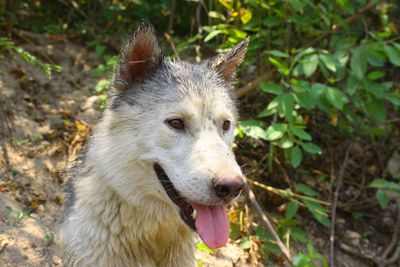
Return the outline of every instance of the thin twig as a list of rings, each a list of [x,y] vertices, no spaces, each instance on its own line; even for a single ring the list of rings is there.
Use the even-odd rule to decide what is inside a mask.
[[[164,35],[166,39],[170,45],[174,53],[176,58],[179,60],[181,60],[178,52],[176,48],[172,38],[168,33],[164,33]]]
[[[330,203],[325,201],[314,198],[307,196],[301,195],[293,192],[289,192],[285,190],[272,187],[256,181],[247,178],[247,181],[252,184],[258,187],[273,193],[281,195],[281,196],[286,194],[287,195],[291,197],[296,197],[300,199],[304,199],[313,202],[318,203],[322,205],[330,206]]]
[[[344,25],[348,25],[360,17],[366,12],[376,6],[376,3],[370,2],[362,8],[355,14],[345,19],[343,23],[339,25],[337,25],[331,30],[323,33],[313,40],[308,43],[302,47],[311,47],[315,45],[324,39],[332,34],[337,32],[342,29]],[[236,96],[240,97],[244,96],[256,89],[260,83],[272,77],[275,71],[274,69],[271,69],[262,74],[252,81],[248,82],[245,86],[236,90]],[[198,21],[199,24],[199,18]]]
[[[244,86],[236,90],[235,94],[236,92],[237,97],[241,97],[246,95],[252,91],[257,88],[260,83],[271,78],[275,72],[277,70],[273,69],[269,69],[271,70],[268,70],[264,73],[252,81],[249,82]]]
[[[388,265],[393,264],[399,260],[400,256],[400,244],[399,244],[396,249],[392,257],[386,261],[386,265]]]
[[[288,249],[283,243],[280,239],[273,227],[272,225],[261,206],[256,199],[254,193],[249,186],[247,187],[249,198],[252,204],[256,209],[260,216],[264,224],[268,231],[272,236],[278,246],[283,253],[288,262],[292,263],[292,257],[289,250]]]
[[[348,164],[349,155],[351,150],[353,146],[352,142],[348,147],[346,151],[345,158],[341,167],[336,187],[332,202],[331,217],[331,221],[330,242],[330,267],[334,267],[335,266],[334,257],[334,253],[335,231],[336,211],[339,194],[344,174],[344,172]]]
[[[198,33],[202,33],[201,15],[201,3],[199,0],[199,2],[196,9],[196,20],[198,29]]]
[[[172,32],[174,21],[176,9],[176,0],[172,0],[171,3],[171,9],[169,19],[167,31],[168,34],[171,34]]]
[[[391,241],[387,248],[385,250],[381,258],[380,257],[380,262],[383,262],[387,264],[393,260],[395,258],[396,254],[400,253],[400,250],[399,252],[395,251],[391,259],[386,260],[392,251],[399,242],[400,228],[400,197],[398,196],[392,196],[397,199],[396,200],[397,208],[397,215],[395,228],[393,232]],[[398,258],[400,255],[396,257]]]
[[[334,33],[335,33],[342,29],[345,25],[349,25],[350,24],[358,18],[362,16],[363,14],[364,13],[376,6],[376,3],[372,2],[370,2],[362,8],[356,13],[344,20],[342,24],[336,25],[332,28],[332,30],[325,32],[321,34],[316,38],[302,47],[311,47],[318,43],[322,40]]]

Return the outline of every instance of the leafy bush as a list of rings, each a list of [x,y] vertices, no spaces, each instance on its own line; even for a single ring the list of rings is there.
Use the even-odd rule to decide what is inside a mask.
[[[63,69],[61,67],[57,65],[44,63],[36,57],[27,51],[20,47],[16,45],[13,41],[8,38],[6,38],[2,37],[1,39],[0,37],[0,48],[3,47],[6,51],[10,51],[15,53],[19,55],[23,60],[33,65],[37,65],[42,71],[46,73],[48,77],[51,77],[52,72],[59,72]]]
[[[143,18],[150,20],[160,33],[169,33],[172,38],[165,47],[174,47],[165,54],[185,54],[199,61],[212,53],[224,51],[245,38],[251,37],[248,54],[243,68],[246,74],[240,84],[274,71],[273,78],[256,84],[258,91],[244,101],[253,100],[256,113],[248,112],[236,131],[237,137],[262,148],[268,161],[268,174],[273,172],[275,158],[283,159],[287,163],[283,167],[297,173],[306,172],[304,165],[306,157],[318,160],[318,156],[328,154],[326,145],[337,134],[341,140],[361,138],[373,143],[382,138],[390,138],[399,134],[398,119],[400,100],[399,78],[400,56],[399,17],[400,7],[396,1],[337,0],[333,1],[299,0],[284,1],[274,0],[232,0],[204,1],[106,0],[102,1],[88,0],[64,1],[34,1],[20,0],[13,2],[20,12],[18,16],[0,7],[0,22],[11,21],[13,25],[39,32],[65,34],[80,41],[87,42],[103,61],[92,73],[100,78],[94,89],[105,107],[106,92],[110,86],[108,78],[117,59],[118,46]],[[253,185],[284,199],[284,217],[275,221],[276,231],[289,244],[291,240],[302,243],[308,250],[294,257],[294,266],[326,265],[326,261],[315,250],[308,235],[299,225],[296,215],[301,207],[305,207],[319,223],[327,227],[331,225],[328,208],[330,203],[322,200],[318,189],[297,179],[292,188],[280,189],[265,185],[259,181],[248,181]],[[259,227],[253,232],[242,230],[243,211],[231,217],[234,238],[243,237],[240,244],[243,249],[249,249],[254,239],[259,243],[266,262],[269,255],[280,252],[271,236]],[[382,171],[381,175],[367,182],[376,192],[376,197],[382,209],[388,207],[390,193],[399,191],[398,176]],[[49,73],[52,69],[18,48],[9,39],[1,38],[0,45],[19,54]],[[360,218],[362,213],[353,213],[354,219]],[[26,14],[36,14],[26,20]],[[197,249],[208,250],[200,244]]]

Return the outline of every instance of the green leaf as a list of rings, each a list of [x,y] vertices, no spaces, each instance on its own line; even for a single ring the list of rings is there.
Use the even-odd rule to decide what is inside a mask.
[[[307,1],[301,0],[291,0],[290,3],[294,10],[296,11],[303,10],[303,8],[307,5]]]
[[[293,116],[294,102],[294,98],[292,94],[288,93],[282,95],[282,110],[284,114],[287,121],[291,121]]]
[[[321,54],[320,57],[320,59],[329,71],[336,72],[337,68],[336,70],[335,60],[333,56],[328,54]]]
[[[317,192],[312,189],[308,186],[304,184],[300,183],[298,183],[294,185],[295,189],[300,192],[304,194],[305,195],[313,197],[317,196]]]
[[[309,82],[302,80],[292,80],[291,83],[292,88],[295,93],[309,92],[311,89]]]
[[[375,45],[371,45],[367,47],[367,60],[369,64],[375,67],[383,67],[386,61],[386,58],[384,54],[382,53],[381,48],[380,46]]]
[[[350,65],[352,70],[357,77],[361,79],[363,78],[367,70],[367,55],[364,54],[364,50],[361,49],[361,48],[357,48],[353,50],[353,54],[351,58]]]
[[[283,138],[285,139],[281,139],[278,143],[278,146],[282,148],[283,149],[287,149],[293,146],[293,141],[289,139]]]
[[[294,239],[303,243],[306,243],[310,241],[306,232],[298,227],[294,227],[296,226],[292,227],[291,228],[291,235],[293,238]]]
[[[275,50],[270,50],[272,51],[268,51],[267,53],[277,57],[286,58],[290,57],[289,56],[288,54],[281,51]]]
[[[281,85],[271,82],[262,82],[260,85],[260,90],[263,92],[269,93],[273,94],[278,95],[283,93],[283,87]]]
[[[269,106],[267,107],[258,114],[258,117],[263,118],[261,117],[266,117],[274,114],[278,111],[277,110],[273,108],[269,108]]]
[[[268,27],[272,27],[277,26],[281,24],[281,19],[273,16],[270,16],[268,17],[263,20],[263,24]]]
[[[360,88],[361,84],[360,80],[354,75],[352,74],[348,77],[347,84],[347,90],[349,94],[350,95],[354,95],[355,92]]]
[[[299,206],[296,202],[290,201],[287,205],[286,211],[285,213],[285,217],[286,219],[290,219],[294,217],[296,214],[298,210]]]
[[[319,83],[315,83],[312,85],[311,92],[311,97],[316,100],[317,100],[322,96],[324,95],[326,90],[327,90],[327,86],[323,84]]]
[[[251,21],[253,13],[252,15],[252,13],[251,9],[245,8],[240,8],[239,10],[241,22],[244,24],[246,24]]]
[[[354,12],[354,7],[351,2],[350,0],[336,0],[337,4],[338,2],[340,6],[341,6],[343,10],[350,14],[353,14]]]
[[[281,251],[278,246],[274,243],[272,243],[274,242],[269,240],[262,244],[262,246],[263,250],[267,253],[279,254]]]
[[[386,108],[383,102],[373,97],[372,96],[368,102],[367,109],[370,114],[371,117],[378,122],[382,123],[386,121],[387,115]]]
[[[385,96],[385,92],[387,89],[387,87],[383,84],[368,80],[364,82],[365,88],[365,89],[378,99],[383,99]]]
[[[273,99],[264,110],[260,112],[258,116],[261,117],[269,116],[276,113],[278,108],[281,104],[281,96],[279,95]]]
[[[300,253],[294,257],[293,258],[293,266],[296,267],[304,267],[308,266],[306,264],[309,262],[307,257],[301,253]]]
[[[339,64],[340,68],[344,68],[346,65],[349,59],[349,52],[346,50],[338,50],[334,55],[335,58],[337,63]]]
[[[215,256],[216,254],[214,250],[210,248],[202,242],[198,242],[197,244],[196,242],[196,248],[199,250],[209,253],[211,255]]]
[[[312,139],[311,135],[310,135],[305,131],[301,128],[295,126],[291,126],[293,127],[290,127],[290,129],[294,135],[303,140],[309,141],[313,140]]]
[[[340,110],[342,110],[344,104],[347,99],[347,98],[344,93],[339,90],[334,88],[328,87],[326,93],[326,97],[329,102],[336,108]]]
[[[321,154],[322,152],[320,148],[320,147],[315,144],[311,143],[305,143],[303,144],[302,145],[303,149],[307,152],[313,154]]]
[[[246,238],[243,238],[239,246],[240,246],[240,248],[244,250],[252,248],[251,247],[251,241],[248,237],[244,237]]]
[[[400,51],[400,44],[398,43],[393,43],[394,47],[399,51]]]
[[[389,101],[394,105],[396,106],[400,106],[400,95],[396,95],[395,93],[391,94],[386,94],[385,98]]]
[[[301,201],[306,205],[309,210],[313,215],[316,220],[326,227],[328,227],[332,224],[331,223],[327,216],[327,209],[322,206],[319,204],[313,201],[305,200],[305,199]]]
[[[276,58],[272,57],[268,57],[268,59],[271,63],[277,67],[279,73],[280,73],[285,76],[288,76],[290,72],[290,71],[286,63],[284,62],[282,62]]]
[[[319,57],[318,56],[317,54],[313,54],[306,57],[305,58],[302,63],[302,67],[305,77],[309,77],[317,70]]]
[[[300,164],[302,160],[302,154],[301,149],[297,146],[296,146],[291,149],[291,163],[294,168],[297,168]]]
[[[95,87],[95,91],[98,93],[99,93],[107,89],[109,89],[110,85],[111,85],[109,80],[103,79],[99,81],[98,81]]]
[[[312,109],[315,107],[316,103],[317,100],[313,98],[309,92],[300,92],[295,94],[295,99],[298,104],[302,107],[306,109]]]
[[[388,207],[389,199],[387,195],[383,190],[379,189],[376,193],[376,197],[380,206],[382,209],[386,209]]]
[[[215,11],[209,11],[208,14],[208,16],[212,18],[216,18],[220,19],[224,21],[226,20],[226,18],[222,13]]]
[[[266,140],[271,141],[277,140],[283,137],[286,131],[286,125],[282,124],[271,124],[273,125],[269,126],[266,132]]]
[[[204,42],[208,42],[209,41],[215,37],[219,34],[223,32],[220,30],[214,30],[212,31],[204,38]]]
[[[243,132],[246,135],[256,139],[263,139],[267,140],[267,137],[265,129],[264,130],[262,122],[255,120],[247,120],[240,122],[240,124],[239,125]]]
[[[383,179],[374,179],[372,183],[368,186],[371,187],[381,189],[385,189],[389,190],[398,191],[400,192],[400,185],[399,183],[391,182],[388,181]]]
[[[397,49],[393,47],[386,44],[383,47],[383,48],[386,53],[389,60],[392,64],[396,66],[400,66],[400,51]]]
[[[385,72],[381,71],[374,71],[370,72],[367,76],[367,78],[370,80],[377,80],[384,77],[386,74]]]

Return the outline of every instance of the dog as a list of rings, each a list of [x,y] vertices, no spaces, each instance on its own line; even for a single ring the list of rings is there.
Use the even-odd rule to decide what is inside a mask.
[[[237,119],[236,103],[232,83],[238,65],[243,61],[248,45],[248,39],[242,41],[226,54],[221,54],[201,64],[194,64],[183,61],[173,61],[163,58],[154,28],[150,23],[142,22],[123,49],[113,80],[108,107],[93,132],[70,174],[65,186],[65,204],[59,233],[60,253],[65,266],[155,266],[186,267],[195,265],[194,250],[194,235],[196,231],[207,247],[218,248],[226,244],[229,236],[229,223],[225,206],[235,200],[247,183],[232,151],[233,134]]]

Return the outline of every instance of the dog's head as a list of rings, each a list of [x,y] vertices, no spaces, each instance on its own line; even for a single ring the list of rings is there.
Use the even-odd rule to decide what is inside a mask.
[[[196,229],[204,241],[211,247],[218,247],[225,244],[229,233],[229,223],[224,206],[237,197],[245,185],[244,177],[236,161],[231,148],[237,114],[234,95],[231,86],[231,81],[235,75],[236,67],[242,62],[247,48],[248,40],[241,42],[229,52],[218,56],[202,64],[193,64],[186,62],[164,60],[153,28],[150,24],[142,23],[124,49],[114,79],[114,89],[110,104],[110,110],[115,113],[117,128],[125,128],[125,135],[130,134],[135,142],[124,144],[127,150],[140,151],[138,159],[153,166],[159,180],[169,197],[180,209],[182,219],[190,226]],[[193,208],[197,213],[196,219],[192,218]],[[123,140],[130,140],[127,136]]]

